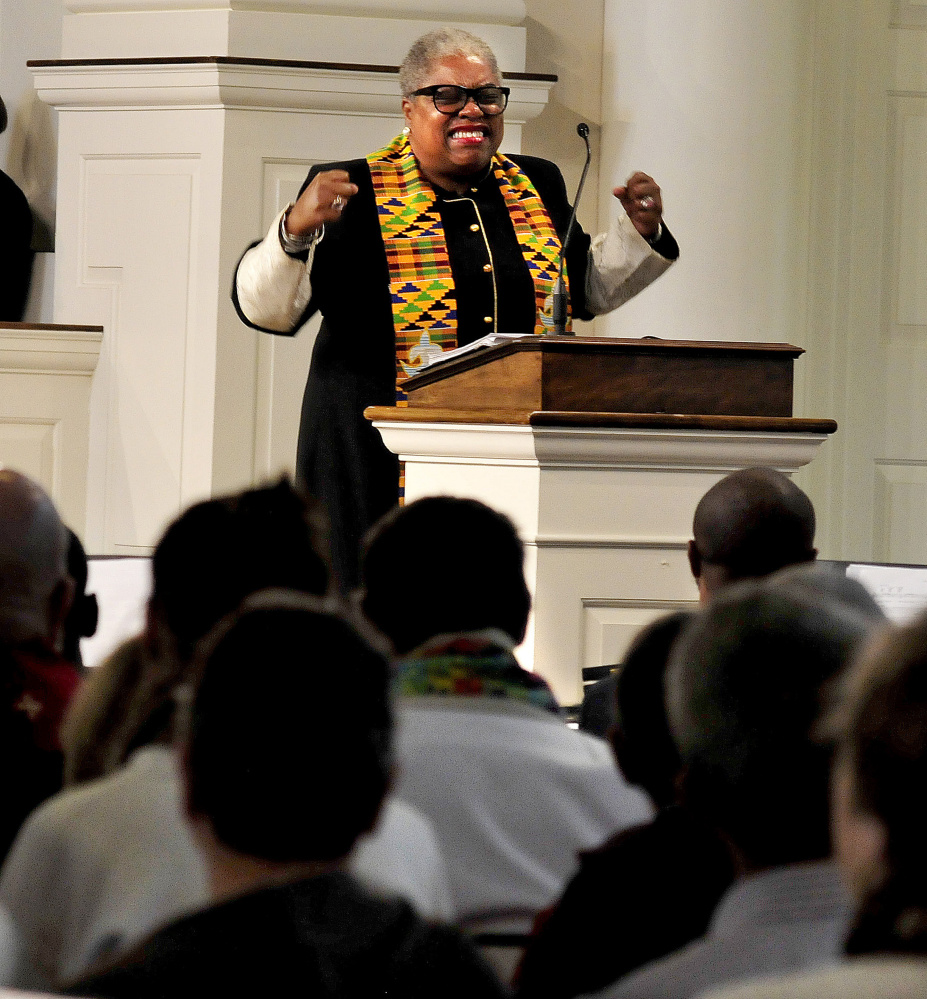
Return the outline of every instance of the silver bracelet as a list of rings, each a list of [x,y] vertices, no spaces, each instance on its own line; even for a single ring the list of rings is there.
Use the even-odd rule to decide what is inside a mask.
[[[295,237],[286,230],[286,222],[289,212],[293,206],[292,201],[287,207],[281,217],[278,231],[279,239],[282,249],[289,255],[298,255],[306,252],[314,247],[324,236],[324,223],[320,230],[316,230],[305,236]]]
[[[651,237],[647,238],[647,242],[652,246],[658,242],[661,238],[663,234],[663,229],[662,222],[660,222],[657,229],[656,233]]]

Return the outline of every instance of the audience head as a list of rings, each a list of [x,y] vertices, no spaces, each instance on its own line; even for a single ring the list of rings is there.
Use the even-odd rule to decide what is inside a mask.
[[[849,611],[862,615],[874,625],[886,623],[885,614],[867,589],[857,580],[850,577],[840,568],[820,562],[806,562],[789,566],[768,577],[769,585],[787,587],[796,594],[814,599],[823,599],[843,606]]]
[[[125,754],[168,733],[173,712],[172,691],[184,674],[196,644],[222,618],[236,608],[247,595],[266,588],[284,587],[318,595],[325,594],[328,583],[327,559],[321,554],[323,533],[319,512],[284,479],[275,484],[194,504],[169,526],[155,549],[152,563],[153,591],[149,606],[142,680],[128,697],[125,742],[120,751]],[[123,699],[118,683],[111,689],[112,696]]]
[[[493,628],[502,630],[518,644],[525,637],[531,602],[524,576],[524,547],[511,520],[477,500],[440,496],[419,499],[386,515],[373,529],[366,540],[362,568],[364,590],[363,609],[368,619],[391,641],[397,653],[406,654],[435,635]]]
[[[810,500],[787,476],[771,468],[751,468],[733,472],[715,484],[702,498],[696,508],[693,523],[693,538],[689,543],[689,562],[703,601],[710,599],[721,588],[738,580],[766,576],[788,565],[814,560],[817,553],[813,545],[815,529],[815,514]]]
[[[72,603],[64,623],[63,652],[65,658],[78,665],[82,665],[80,638],[93,636],[97,629],[99,610],[96,597],[86,592],[88,577],[88,563],[84,548],[79,538],[72,530],[68,529],[67,570],[74,583],[74,595]]]
[[[67,532],[51,499],[42,487],[21,473],[0,467],[0,643],[9,644],[39,643],[51,648],[60,649],[65,618],[72,599],[73,583],[67,572]]]
[[[0,98],[0,134],[2,134],[6,129],[8,122],[8,116],[6,106],[1,96]]]
[[[388,659],[374,643],[316,599],[292,592],[269,591],[251,598],[200,645],[191,672],[193,691],[187,724],[182,727],[189,812],[200,827],[204,821],[211,837],[236,853],[278,863],[339,860],[347,855],[358,836],[373,826],[390,780],[391,717],[388,696]],[[259,680],[263,696],[255,698],[255,683]]]
[[[833,810],[835,850],[861,908],[847,948],[851,952],[893,951],[927,953],[927,816],[923,803],[927,790],[927,615],[904,627],[883,630],[852,669],[843,688],[843,697],[827,722],[836,739]]]
[[[681,766],[679,754],[670,732],[665,708],[664,683],[667,664],[674,644],[691,615],[685,612],[675,612],[652,623],[640,631],[629,647],[617,676],[615,693],[617,722],[612,732],[612,743],[619,766],[628,781],[645,789],[659,807],[667,807],[675,798],[675,785]]]
[[[153,579],[152,607],[173,640],[178,659],[188,661],[196,642],[248,595],[264,588],[281,587],[322,595],[328,588],[328,567],[323,553],[323,531],[318,511],[284,479],[275,484],[201,502],[190,507],[169,526],[155,549],[152,565]]]
[[[812,729],[831,684],[865,636],[872,622],[837,603],[808,597],[785,588],[754,581],[741,584],[718,596],[684,631],[672,651],[667,676],[667,706],[671,727],[685,767],[682,786],[685,801],[721,830],[732,843],[745,870],[819,859],[829,854],[828,809],[829,749],[813,737]]]

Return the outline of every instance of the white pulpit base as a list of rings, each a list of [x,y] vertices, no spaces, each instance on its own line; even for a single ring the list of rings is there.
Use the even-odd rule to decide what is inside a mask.
[[[512,517],[526,545],[526,574],[535,603],[527,638],[517,652],[523,665],[544,675],[564,705],[581,701],[581,668],[620,661],[628,642],[642,625],[672,609],[696,606],[697,594],[685,553],[697,500],[719,479],[735,469],[762,465],[790,474],[810,462],[829,433],[782,430],[743,430],[515,425],[425,422],[420,418],[373,419],[386,445],[406,463],[406,502],[426,495],[447,494],[477,498]],[[801,425],[801,421],[783,420],[770,423]]]

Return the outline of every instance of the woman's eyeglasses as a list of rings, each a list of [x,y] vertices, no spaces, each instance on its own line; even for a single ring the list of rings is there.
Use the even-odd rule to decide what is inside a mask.
[[[434,85],[411,92],[410,96],[428,96],[432,98],[435,108],[443,114],[453,114],[462,110],[472,99],[487,116],[499,115],[505,110],[511,88],[488,85],[472,89],[454,85]]]

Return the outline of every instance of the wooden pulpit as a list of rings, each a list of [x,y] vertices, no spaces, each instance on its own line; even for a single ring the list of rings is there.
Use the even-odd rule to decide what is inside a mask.
[[[529,337],[478,350],[429,367],[404,383],[409,406],[458,410],[495,410],[505,414],[548,411],[770,417],[792,417],[793,363],[803,350],[788,344],[701,342],[642,339],[551,337]]]
[[[407,406],[370,408],[366,411],[387,444],[406,464],[406,500],[437,493],[473,496],[510,515],[526,543],[526,574],[534,596],[533,625],[518,655],[523,664],[543,674],[564,704],[581,700],[581,668],[619,661],[636,630],[664,612],[696,605],[697,595],[685,556],[696,502],[720,477],[738,468],[765,465],[790,473],[810,462],[823,442],[838,429],[834,420],[792,417],[793,366],[803,349],[788,344],[565,337],[528,337],[473,351],[424,369],[406,381]]]

